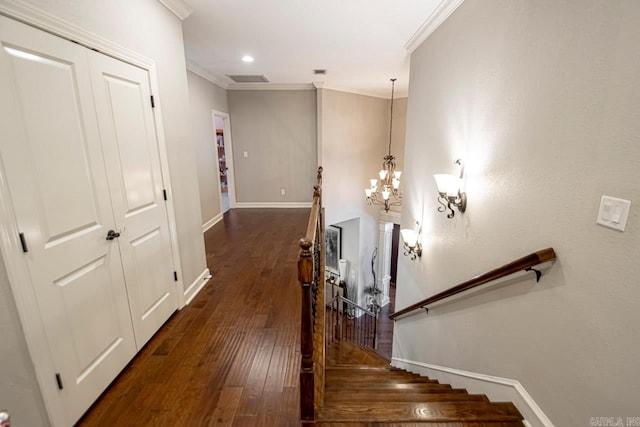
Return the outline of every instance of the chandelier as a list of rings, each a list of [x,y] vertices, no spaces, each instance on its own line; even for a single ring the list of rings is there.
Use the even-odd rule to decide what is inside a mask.
[[[382,168],[378,173],[380,179],[370,179],[370,187],[365,189],[366,198],[368,205],[384,205],[385,212],[388,212],[391,206],[400,206],[402,202],[402,195],[400,189],[400,178],[401,172],[395,170],[396,165],[395,158],[391,153],[392,133],[393,111],[395,78],[392,79],[391,107],[388,153],[383,159]]]

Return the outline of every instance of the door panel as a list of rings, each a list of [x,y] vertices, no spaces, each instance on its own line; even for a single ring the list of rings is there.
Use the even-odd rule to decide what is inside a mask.
[[[19,229],[25,235],[29,251],[24,253],[53,364],[65,388],[56,392],[66,420],[55,420],[64,425],[73,424],[136,353],[119,248],[116,242],[104,240],[108,230],[116,227],[111,206],[107,176],[94,109],[90,76],[85,48],[0,16],[0,155]],[[55,387],[55,373],[51,373],[50,381],[41,383],[43,387]]]
[[[174,281],[169,231],[165,204],[156,132],[151,108],[149,78],[147,71],[94,52],[89,52],[89,57],[98,119],[105,155],[115,217],[122,236],[118,239],[122,256],[137,346],[141,348],[178,307],[177,292]]]

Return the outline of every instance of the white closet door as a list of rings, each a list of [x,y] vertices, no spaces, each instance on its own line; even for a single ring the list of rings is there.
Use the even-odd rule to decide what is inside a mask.
[[[31,282],[16,285],[33,287],[52,360],[63,388],[57,391],[64,416],[63,425],[72,425],[108,385],[133,356],[136,351],[118,243],[105,240],[108,230],[116,228],[112,210],[105,165],[96,117],[87,57],[88,50],[77,45],[0,16],[0,171],[6,179],[19,229],[24,235],[29,250],[24,255],[30,272]],[[41,378],[41,386],[56,388],[55,372],[49,378]]]
[[[95,52],[89,52],[90,64],[98,119],[104,150],[116,221],[121,235],[117,240],[120,246],[137,345],[140,349],[178,307],[177,291],[174,279],[166,206],[164,199],[158,145],[150,98],[149,76],[147,71]]]

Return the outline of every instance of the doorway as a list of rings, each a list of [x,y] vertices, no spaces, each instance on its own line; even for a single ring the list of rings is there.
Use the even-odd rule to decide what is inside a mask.
[[[235,192],[233,174],[233,162],[230,125],[230,118],[228,113],[213,111],[215,135],[216,154],[217,158],[216,166],[218,170],[218,186],[220,197],[220,201],[221,213],[225,213],[230,209],[235,208]]]

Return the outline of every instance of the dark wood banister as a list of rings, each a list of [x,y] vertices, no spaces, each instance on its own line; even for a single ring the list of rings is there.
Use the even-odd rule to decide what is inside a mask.
[[[552,261],[556,259],[556,255],[553,248],[546,248],[525,256],[481,275],[475,277],[467,281],[434,295],[390,315],[389,318],[394,320],[400,316],[425,307],[436,302],[503,277],[510,275],[519,271],[526,270],[542,263]]]
[[[305,236],[299,242],[300,247],[297,264],[298,270],[298,280],[301,286],[301,330],[300,347],[301,351],[300,374],[300,416],[302,421],[312,421],[315,417],[315,408],[323,401],[324,381],[324,275],[325,264],[324,241],[324,220],[322,204],[322,166],[317,169],[317,183],[314,187],[312,206]],[[312,314],[314,310],[312,296],[314,283],[318,287],[316,297],[321,310],[316,308],[315,320]],[[316,256],[314,261],[314,251]]]

